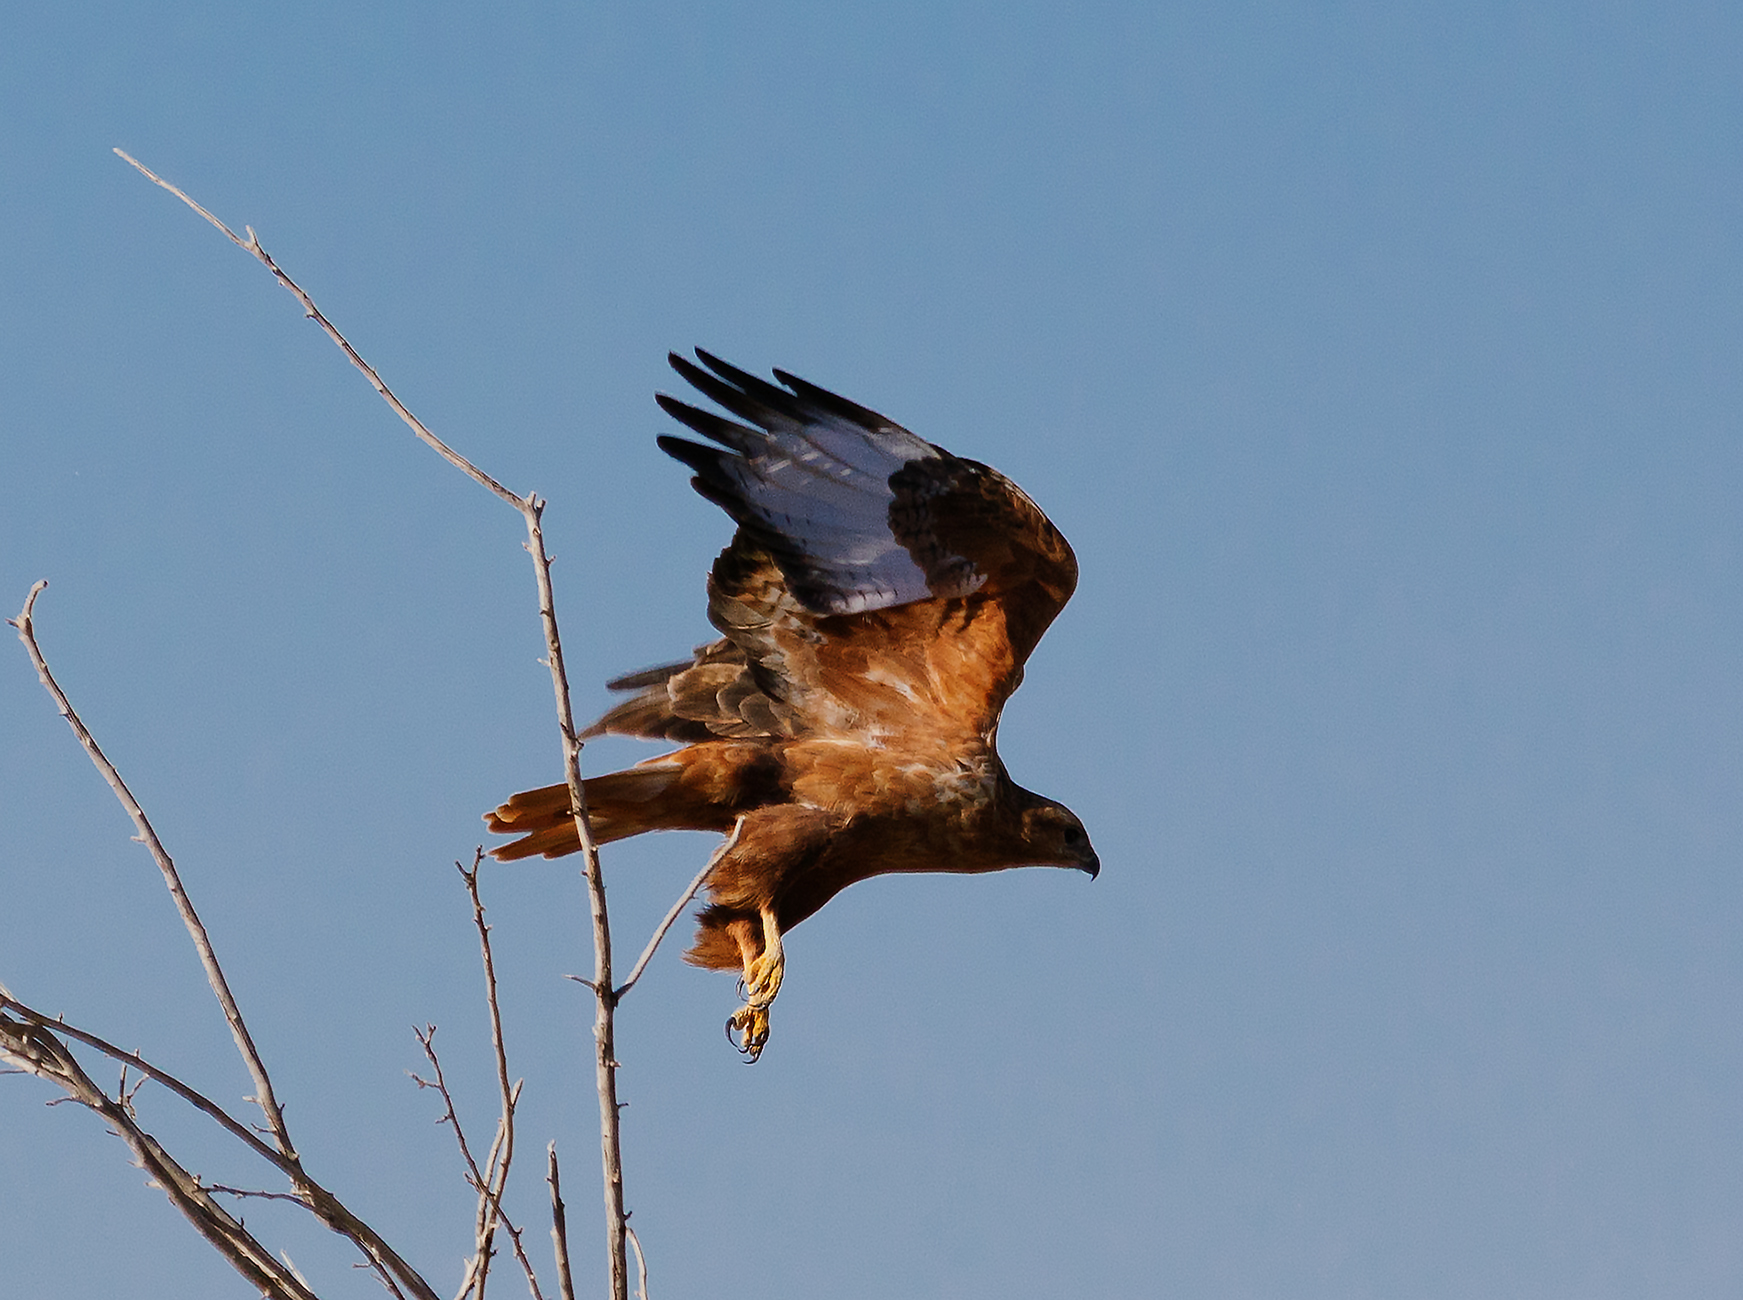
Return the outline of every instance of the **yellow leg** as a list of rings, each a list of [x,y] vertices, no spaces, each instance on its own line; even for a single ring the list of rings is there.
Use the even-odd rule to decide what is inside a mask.
[[[744,925],[739,936],[744,965],[743,984],[747,1001],[727,1022],[728,1036],[751,1063],[757,1060],[769,1036],[769,1008],[779,991],[784,974],[784,951],[773,908],[764,906],[761,910],[762,942],[760,951],[753,950],[749,925]]]

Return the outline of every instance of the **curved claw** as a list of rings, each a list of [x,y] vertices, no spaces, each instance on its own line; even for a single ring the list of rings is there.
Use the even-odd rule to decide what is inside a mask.
[[[766,1005],[751,1004],[741,1008],[728,1019],[725,1026],[727,1038],[746,1060],[746,1064],[755,1064],[769,1039],[769,1019]],[[735,1037],[735,1030],[741,1036]]]

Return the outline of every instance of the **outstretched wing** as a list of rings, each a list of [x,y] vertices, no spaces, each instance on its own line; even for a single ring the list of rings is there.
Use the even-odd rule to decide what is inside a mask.
[[[668,665],[612,684],[640,692],[601,719],[598,729],[689,740],[711,735],[789,736],[870,729],[986,730],[1021,677],[1021,665],[1076,586],[1077,564],[1063,536],[1019,488],[991,468],[950,454],[873,411],[777,370],[778,387],[697,350],[707,371],[673,354],[670,364],[693,386],[738,421],[659,394],[661,408],[718,446],[663,435],[658,445],[693,469],[696,490],[728,511],[740,529],[710,575],[710,619],[727,638],[697,651],[692,663]]]

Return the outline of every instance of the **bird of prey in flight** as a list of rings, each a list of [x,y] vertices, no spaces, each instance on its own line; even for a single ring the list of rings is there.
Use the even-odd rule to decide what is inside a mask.
[[[1021,489],[989,466],[953,455],[870,410],[777,369],[778,387],[698,350],[701,367],[673,354],[676,373],[733,419],[659,394],[660,407],[709,443],[662,435],[659,446],[692,469],[695,490],[724,509],[738,526],[708,578],[708,619],[721,635],[684,660],[618,678],[609,687],[628,695],[585,733],[626,735],[677,743],[675,751],[584,783],[591,828],[600,844],[665,828],[738,833],[705,880],[708,898],[688,962],[741,972],[746,1002],[727,1023],[741,1051],[754,1061],[768,1039],[770,1009],[785,973],[782,936],[849,885],[881,874],[925,871],[979,873],[1030,865],[1075,867],[1095,876],[1100,864],[1081,821],[1066,806],[1013,783],[995,749],[997,722],[1032,650],[1074,590],[1078,565],[1064,537]],[[516,794],[486,817],[490,830],[521,837],[493,851],[498,859],[559,856],[579,849],[567,785]]]

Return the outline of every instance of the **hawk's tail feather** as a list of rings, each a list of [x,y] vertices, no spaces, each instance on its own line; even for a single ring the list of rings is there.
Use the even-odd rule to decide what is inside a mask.
[[[683,769],[678,763],[655,763],[584,780],[590,825],[597,843],[603,844],[649,831],[664,829],[716,829],[717,816],[698,824],[698,810],[689,800],[665,798],[677,789]],[[520,835],[521,839],[492,850],[492,856],[504,862],[539,855],[554,857],[578,851],[580,846],[571,811],[568,786],[562,784],[519,793],[485,816],[488,828],[494,833]]]

